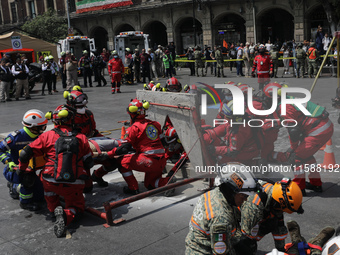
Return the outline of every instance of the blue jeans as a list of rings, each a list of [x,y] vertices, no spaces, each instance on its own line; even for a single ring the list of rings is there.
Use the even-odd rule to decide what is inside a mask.
[[[242,61],[236,61],[237,73],[238,77],[240,74],[240,76],[244,76],[243,72],[242,71]]]

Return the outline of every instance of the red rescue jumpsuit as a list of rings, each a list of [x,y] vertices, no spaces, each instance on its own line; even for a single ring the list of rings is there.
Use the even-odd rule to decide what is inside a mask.
[[[262,133],[264,138],[264,145],[261,149],[261,158],[264,159],[271,161],[271,156],[274,150],[274,142],[277,140],[279,131],[281,125],[277,110],[275,110],[272,114],[264,116],[256,115],[251,112],[249,108],[246,111],[250,117],[251,115],[253,119],[259,119],[263,121],[263,124],[261,128]],[[266,104],[262,102],[257,101],[253,101],[253,107],[258,110],[266,110],[272,106],[266,106]],[[261,125],[262,123],[257,123],[256,122],[252,123],[252,125],[257,126],[257,125]]]
[[[204,139],[208,144],[212,144],[218,142],[219,137],[224,137],[225,145],[215,146],[216,154],[219,158],[220,163],[235,162],[239,162],[248,165],[253,164],[252,159],[260,155],[260,151],[253,136],[253,133],[250,127],[246,124],[244,128],[243,124],[239,125],[234,124],[232,128],[229,124],[223,124],[225,125],[220,125],[212,130],[214,132],[208,132],[203,135]],[[259,141],[263,147],[263,140],[259,137]]]
[[[307,164],[311,167],[315,167],[316,160],[313,155],[332,137],[333,131],[333,124],[328,117],[323,119],[322,117],[316,118],[305,116],[302,112],[298,110],[292,105],[287,105],[286,112],[286,116],[280,115],[287,120],[290,119],[296,120],[299,128],[303,136],[304,137],[302,141],[294,141],[290,138],[291,149],[296,153],[296,158],[295,162],[297,166],[294,181],[298,184],[301,189],[305,189],[306,185],[305,180],[305,164]],[[321,186],[322,184],[321,180],[320,173],[316,171],[311,171],[309,174],[310,183],[315,186]],[[275,155],[279,161],[287,161],[286,153],[278,153]],[[285,125],[288,125],[289,121],[285,121]]]
[[[120,84],[122,77],[122,73],[124,73],[124,66],[121,59],[119,58],[114,58],[110,60],[108,64],[108,71],[111,78],[112,93],[113,92],[115,92],[117,90],[118,93],[120,90]]]
[[[55,144],[59,137],[53,130],[42,133],[35,141],[34,141],[28,145],[32,149],[34,157],[43,156],[46,161],[46,163],[40,175],[40,178],[43,184],[45,197],[49,211],[53,212],[56,207],[60,205],[60,196],[64,197],[65,205],[64,211],[67,218],[66,225],[68,225],[74,218],[77,213],[85,212],[85,203],[83,193],[83,191],[85,184],[84,178],[88,178],[87,170],[83,163],[88,157],[92,157],[92,153],[85,135],[78,133],[76,136],[79,142],[78,167],[78,174],[76,182],[58,182],[54,180],[55,170],[55,166],[54,168],[56,157]],[[27,170],[28,164],[20,162],[19,168],[23,171]],[[57,127],[62,131],[67,132],[71,131],[70,127],[62,126]]]
[[[144,186],[149,189],[160,187],[166,185],[170,177],[162,178],[162,172],[166,164],[165,150],[158,135],[162,133],[160,124],[158,122],[147,119],[136,119],[135,121],[129,129],[128,135],[126,139],[128,143],[130,143],[137,152],[133,154],[127,154],[117,159],[121,166],[119,170],[127,183],[130,190],[138,190],[138,183],[131,170],[133,170],[145,173]],[[115,148],[108,152],[109,158],[114,158],[117,148]]]
[[[256,69],[257,72],[259,87],[260,90],[262,90],[265,84],[269,83],[270,79],[270,72],[273,72],[273,65],[271,57],[266,53],[262,54],[258,54],[254,59],[252,71],[254,73]]]

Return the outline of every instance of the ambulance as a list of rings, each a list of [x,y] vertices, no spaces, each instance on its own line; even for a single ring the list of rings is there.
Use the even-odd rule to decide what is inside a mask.
[[[141,53],[142,49],[148,50],[149,46],[149,35],[145,34],[141,31],[130,31],[126,32],[121,32],[119,35],[115,36],[115,49],[118,53],[119,56],[122,60],[124,64],[125,62],[125,49],[129,47],[133,54],[135,49],[138,48],[140,53]]]
[[[75,57],[79,60],[82,56],[82,54],[83,50],[87,50],[89,53],[94,50],[95,50],[95,42],[93,38],[89,38],[86,36],[69,36],[65,38],[67,39],[59,40],[58,55],[59,59],[60,57],[60,53],[64,51],[64,52],[69,51],[74,54]]]

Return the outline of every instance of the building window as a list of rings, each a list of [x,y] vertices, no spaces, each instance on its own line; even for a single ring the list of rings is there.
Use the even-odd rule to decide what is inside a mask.
[[[16,4],[17,3],[14,2],[10,3],[10,4],[12,16],[12,23],[16,23],[17,21],[17,15]]]
[[[30,16],[31,18],[35,18],[36,17],[36,13],[34,1],[29,1],[28,3],[30,12]]]
[[[75,0],[66,0],[69,1],[69,11],[71,12],[75,12],[76,11],[76,7]]]
[[[54,9],[52,10],[56,9],[54,7],[54,0],[47,0],[47,9]]]

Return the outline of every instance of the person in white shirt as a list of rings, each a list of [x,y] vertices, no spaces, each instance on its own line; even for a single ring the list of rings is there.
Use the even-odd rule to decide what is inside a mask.
[[[329,47],[331,40],[329,36],[328,37],[328,33],[325,33],[325,34],[322,40],[324,55],[326,53]],[[329,61],[328,57],[326,61],[326,66],[328,66],[329,62]]]
[[[267,51],[270,52],[272,48],[272,45],[269,39],[268,41],[265,45]]]
[[[51,54],[49,57],[51,65],[51,74],[52,74],[51,78],[53,90],[53,92],[58,92],[56,88],[56,84],[57,76],[59,72],[59,68],[58,64],[54,61],[54,58]]]
[[[17,82],[16,83],[16,92],[15,97],[16,101],[18,101],[21,94],[22,87],[23,89],[24,87],[24,95],[25,99],[31,99],[30,95],[29,94],[29,90],[28,75],[29,71],[28,67],[24,64],[22,64],[22,62],[20,58],[17,58],[16,63],[17,64],[13,65],[11,71]]]

